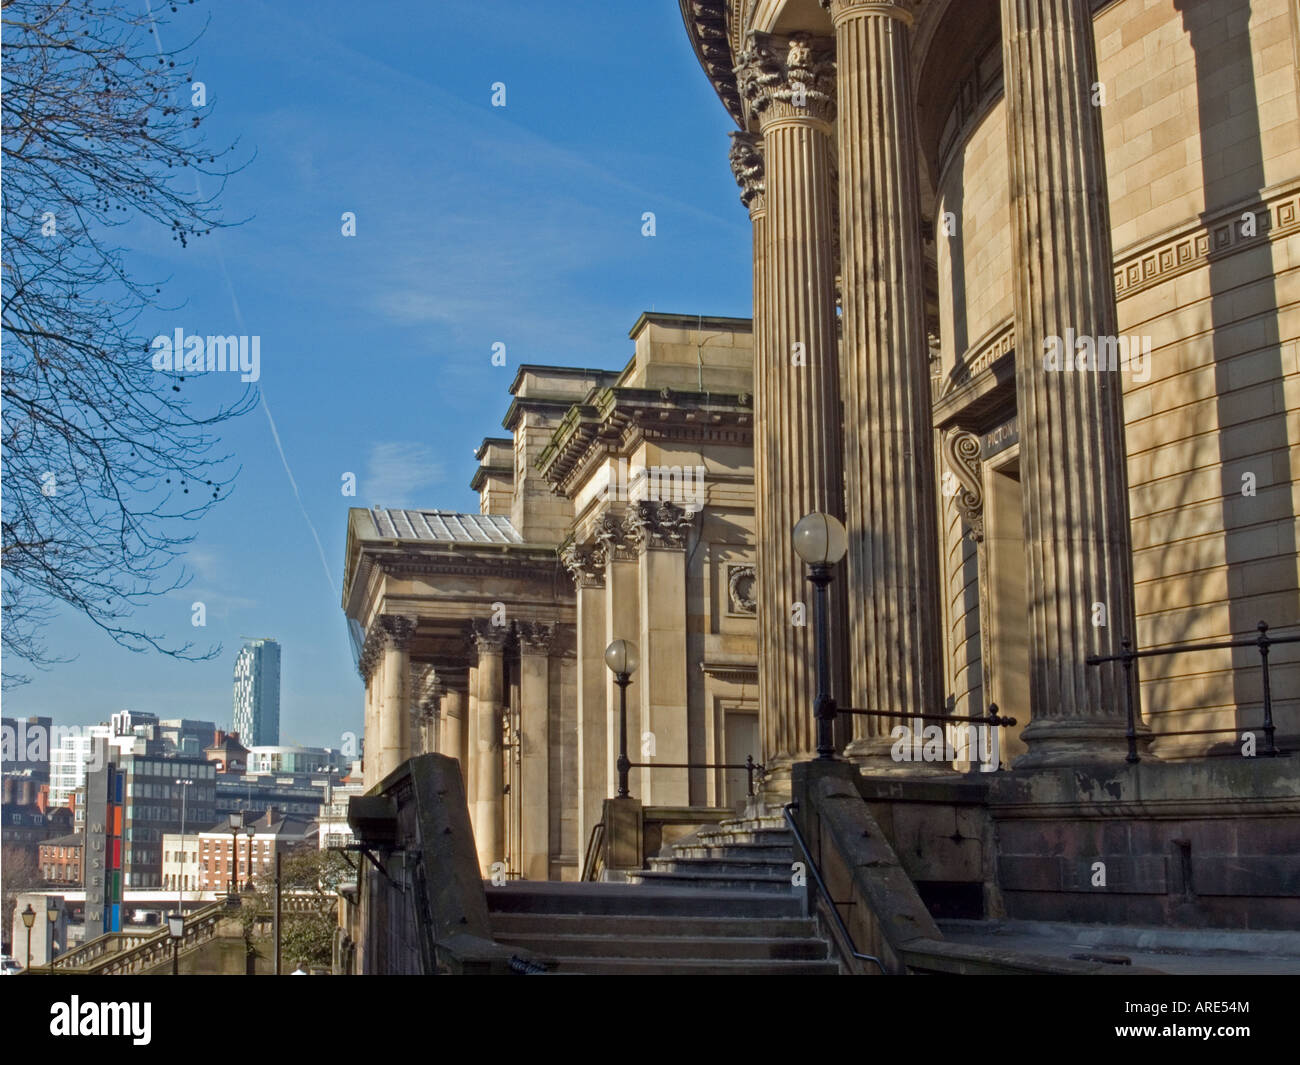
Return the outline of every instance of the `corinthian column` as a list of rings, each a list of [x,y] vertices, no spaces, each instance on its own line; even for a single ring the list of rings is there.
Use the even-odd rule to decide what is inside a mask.
[[[827,43],[799,33],[783,39],[752,32],[737,67],[739,87],[762,133],[766,216],[761,262],[765,277],[756,291],[756,337],[761,337],[755,391],[757,414],[762,429],[756,447],[756,493],[764,502],[758,535],[759,627],[768,636],[760,656],[761,728],[765,762],[774,770],[771,782],[778,791],[787,788],[789,765],[815,752],[813,708],[814,636],[805,611],[794,606],[808,601],[803,569],[792,547],[792,528],[805,513],[816,510],[843,516],[840,416],[832,231],[833,183],[831,174],[834,70]]]
[[[412,618],[396,616],[382,616],[379,620],[383,637],[383,692],[379,721],[379,763],[377,780],[382,780],[395,770],[407,758],[410,744],[409,692],[410,667],[409,643],[416,630],[416,621]]]
[[[850,660],[853,706],[891,712],[938,712],[943,703],[934,459],[930,409],[915,119],[907,40],[912,1],[820,0],[833,16],[836,31],[841,271],[843,303],[843,356],[847,361],[845,405]],[[893,720],[856,717],[853,753],[888,756]]]
[[[763,155],[763,136],[748,132],[732,132],[729,160],[752,224],[753,250],[753,285],[754,414],[753,453],[755,494],[755,534],[759,558],[755,573],[760,708],[768,706],[775,676],[773,668],[779,657],[774,628],[789,624],[786,589],[778,582],[778,568],[762,545],[774,543],[774,512],[767,490],[772,481],[774,435],[769,424],[775,409],[771,395],[773,376],[767,326],[771,303],[768,278],[768,217]]]
[[[477,750],[470,752],[475,764],[472,818],[477,852],[483,874],[489,876],[492,863],[505,860],[503,752],[502,743],[502,716],[504,700],[504,646],[508,632],[507,628],[489,623],[475,623],[472,639],[478,654],[475,736]]]
[[[1121,639],[1133,636],[1134,623],[1122,393],[1118,371],[1076,370],[1059,349],[1067,336],[1095,341],[1117,334],[1107,189],[1100,117],[1090,98],[1097,75],[1088,0],[1002,0],[1002,17],[1015,289],[1017,406],[1020,432],[1028,602],[1031,722],[1021,736],[1030,749],[1017,766],[1068,765],[1124,757],[1124,680],[1121,666],[1088,667],[1086,655],[1119,653]]]

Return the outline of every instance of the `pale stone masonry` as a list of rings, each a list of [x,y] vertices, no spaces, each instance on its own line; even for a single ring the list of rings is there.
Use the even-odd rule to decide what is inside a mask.
[[[813,628],[795,620],[812,598],[790,532],[804,512],[825,509],[845,519],[851,548],[832,585],[833,693],[842,705],[885,711],[979,714],[995,703],[1018,723],[998,734],[996,763],[1047,777],[1124,772],[1125,680],[1120,666],[1088,666],[1088,655],[1252,635],[1261,619],[1278,632],[1300,632],[1300,14],[1289,0],[807,0],[690,0],[682,5],[690,41],[733,122],[729,161],[752,225],[753,319],[646,313],[632,327],[633,354],[618,369],[518,366],[503,429],[476,449],[479,514],[375,508],[350,512],[343,608],[366,634],[359,655],[369,786],[421,748],[460,759],[484,874],[573,879],[616,782],[619,690],[602,657],[611,639],[633,639],[642,656],[626,698],[633,796],[655,811],[742,803],[745,774],[718,768],[664,768],[657,763],[767,763],[766,799],[787,793],[790,767],[812,753]],[[1259,655],[1249,648],[1141,661],[1142,766],[1212,755],[1233,759],[1263,721]],[[837,738],[866,774],[889,767],[882,794],[936,768],[890,759],[891,722],[857,720]],[[1270,653],[1274,718],[1281,747],[1300,743],[1300,645],[1277,645]],[[1080,336],[1127,359],[1113,369],[1053,369],[1046,354]],[[961,745],[939,772],[974,768]]]

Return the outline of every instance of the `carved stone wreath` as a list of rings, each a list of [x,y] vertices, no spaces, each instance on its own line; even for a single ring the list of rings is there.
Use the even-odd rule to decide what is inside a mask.
[[[731,612],[751,615],[756,613],[756,567],[751,564],[732,564],[727,567],[728,577],[728,590]]]

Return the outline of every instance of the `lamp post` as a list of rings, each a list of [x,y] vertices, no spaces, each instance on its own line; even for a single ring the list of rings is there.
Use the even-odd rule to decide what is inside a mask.
[[[168,914],[167,919],[168,929],[173,945],[173,976],[179,975],[179,946],[184,934],[184,918],[182,912]]]
[[[26,907],[21,913],[21,917],[27,931],[27,941],[26,970],[30,970],[31,964],[31,935],[36,916],[36,912],[29,901]]]
[[[238,835],[242,827],[242,813],[230,813],[229,818],[229,823],[232,836],[232,874],[229,893],[232,898],[239,893],[238,862]]]
[[[834,725],[836,717],[835,701],[829,690],[830,678],[826,589],[833,579],[832,569],[844,556],[847,550],[847,536],[843,525],[832,515],[813,512],[800,519],[793,531],[794,549],[809,568],[808,580],[815,586],[815,639],[817,666],[817,689],[814,706],[818,760],[829,760],[835,756]]]
[[[54,903],[53,899],[47,898],[46,909],[46,914],[50,927],[50,932],[49,941],[50,947],[46,961],[46,965],[51,964],[55,955],[54,928],[58,920],[61,913],[60,907]]]
[[[186,803],[189,786],[194,783],[192,779],[176,779],[175,784],[181,788],[182,796],[181,839],[178,908],[178,913],[183,913],[183,902],[185,867],[185,855],[186,851],[185,838],[186,814]]]
[[[617,797],[629,797],[628,773],[631,766],[627,749],[627,720],[626,691],[632,675],[637,669],[639,658],[636,646],[632,641],[620,639],[612,642],[607,648],[605,654],[606,665],[615,675],[615,681],[620,690],[619,733],[619,753],[617,761],[618,781]]]
[[[255,824],[247,824],[244,830],[248,839],[247,878],[248,878],[246,883],[249,890],[253,890],[253,868],[252,845],[256,831]]]

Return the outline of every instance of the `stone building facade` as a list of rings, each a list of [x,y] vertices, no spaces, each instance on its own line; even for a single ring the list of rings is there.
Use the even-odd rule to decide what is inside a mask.
[[[480,514],[354,508],[349,517],[344,608],[366,634],[358,665],[366,684],[365,782],[375,786],[411,754],[435,751],[460,758],[483,871],[535,879],[574,879],[603,801],[615,793],[618,690],[602,656],[612,639],[628,638],[639,646],[642,662],[627,691],[632,760],[737,765],[759,757],[754,550],[752,345],[749,320],[646,313],[633,326],[634,355],[621,372],[524,365],[516,373],[504,425],[512,436],[483,440],[472,484],[480,493]],[[744,770],[635,769],[634,792],[659,807],[730,805],[744,800],[747,784]]]
[[[760,616],[778,617],[802,592],[788,530],[814,503],[846,519],[851,544],[844,569],[850,666],[837,688],[854,706],[893,711],[979,713],[992,702],[1020,723],[1002,736],[1002,755],[1025,767],[1122,758],[1126,680],[1121,662],[1088,665],[1089,655],[1254,637],[1258,621],[1292,635],[1300,618],[1297,537],[1300,490],[1300,272],[1300,114],[1297,102],[1298,6],[1288,0],[680,0],[696,54],[735,124],[730,161],[754,226],[756,379],[758,499],[781,501],[759,525]],[[1140,660],[1144,748],[1164,759],[1234,751],[1262,716],[1260,653],[1250,647]],[[761,703],[807,741],[810,698],[801,633],[782,630],[760,660]],[[1282,736],[1300,732],[1300,658],[1293,643],[1270,649],[1273,715]],[[885,721],[862,718],[850,752],[863,766],[883,767]],[[845,414],[841,442],[831,438],[838,387]]]
[[[1241,922],[1245,898],[1285,896],[1275,912],[1292,919],[1294,864],[1265,867],[1295,826],[1294,774],[1237,757],[1263,721],[1260,654],[1251,646],[1145,658],[1125,669],[1123,652],[1252,637],[1261,619],[1280,635],[1300,624],[1300,126],[1297,4],[1280,0],[680,0],[689,39],[731,119],[730,161],[753,226],[753,320],[644,314],[631,331],[636,353],[622,371],[520,366],[504,428],[477,449],[480,514],[356,508],[349,516],[343,608],[364,634],[365,784],[375,790],[410,754],[433,750],[460,759],[483,874],[572,880],[615,780],[618,690],[601,657],[611,639],[634,639],[643,662],[627,690],[633,762],[765,763],[767,798],[788,796],[795,765],[813,757],[813,626],[796,622],[809,593],[791,530],[811,510],[843,518],[850,546],[831,589],[833,689],[842,706],[899,714],[981,714],[993,703],[1017,723],[1000,731],[992,764],[1017,770],[967,791],[951,769],[972,769],[969,749],[926,766],[898,762],[891,719],[856,716],[837,735],[913,881],[973,887],[979,913],[1163,921],[1188,899],[1193,865],[1208,901],[1198,921]],[[744,794],[734,769],[635,768],[631,792],[657,809],[733,806]],[[1269,654],[1277,746],[1300,743],[1300,644],[1275,644]],[[1122,868],[1124,904],[1086,892],[1086,870],[1100,852]],[[1140,766],[1127,762],[1126,705],[1137,689]],[[898,781],[939,769],[949,784]]]

